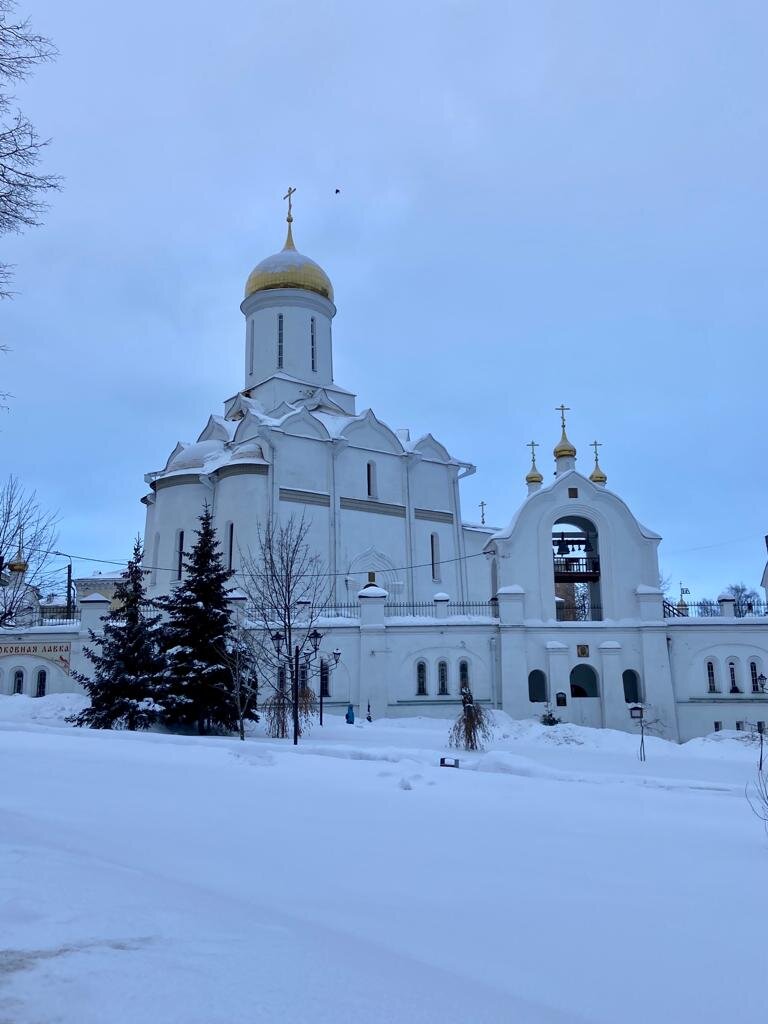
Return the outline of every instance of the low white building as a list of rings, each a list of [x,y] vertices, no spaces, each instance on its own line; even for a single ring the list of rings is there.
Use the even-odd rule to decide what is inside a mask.
[[[695,606],[669,605],[659,587],[658,534],[641,525],[621,498],[610,490],[595,453],[589,476],[579,472],[561,408],[562,436],[554,450],[554,479],[546,486],[533,458],[526,498],[506,529],[496,530],[462,521],[459,481],[475,472],[474,465],[451,455],[432,435],[412,439],[407,430],[393,430],[369,409],[357,411],[355,395],[334,382],[332,352],[333,288],[323,269],[294,249],[290,208],[284,250],[260,262],[249,276],[241,309],[245,319],[244,386],[224,402],[223,415],[210,415],[195,443],[178,442],[163,468],[147,475],[145,551],[150,595],[166,593],[182,575],[182,554],[191,546],[201,509],[211,507],[228,566],[238,572],[244,553],[257,547],[257,524],[303,513],[309,525],[308,543],[327,565],[332,589],[322,648],[342,651],[341,661],[329,678],[328,703],[383,715],[455,715],[462,681],[469,681],[476,698],[520,718],[541,714],[548,703],[562,721],[630,730],[629,705],[640,701],[660,734],[681,741],[719,729],[763,727],[768,718],[768,620],[765,606],[745,606],[727,595],[700,617]],[[38,660],[0,648],[0,688],[34,693]],[[80,669],[83,629],[73,625],[69,661]],[[61,666],[56,688],[77,688]],[[92,621],[96,594],[78,603]],[[28,629],[15,643],[33,643]],[[373,572],[377,587],[363,587]]]

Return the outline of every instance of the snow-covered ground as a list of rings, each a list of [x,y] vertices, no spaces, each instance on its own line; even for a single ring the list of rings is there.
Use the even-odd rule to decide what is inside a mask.
[[[438,768],[449,724],[423,719],[348,724],[330,718],[295,750],[286,742],[100,732],[69,728],[63,718],[82,702],[70,695],[33,699],[0,696],[0,1024],[396,1024],[539,1024],[764,1021],[765,936],[768,840],[744,799],[744,785],[754,776],[757,750],[733,734],[677,746],[648,739],[648,761],[639,764],[636,737],[566,726],[550,728],[497,715],[497,738],[486,754],[462,755],[460,771]]]

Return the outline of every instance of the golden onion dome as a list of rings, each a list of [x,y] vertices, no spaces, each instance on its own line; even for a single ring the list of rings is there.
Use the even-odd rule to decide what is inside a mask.
[[[607,477],[600,467],[596,459],[594,468],[589,478],[594,484],[605,484],[607,481]]]
[[[564,426],[563,426],[561,439],[554,449],[553,454],[556,459],[566,457],[575,457],[577,453],[576,449],[567,437]]]
[[[543,477],[534,460],[530,470],[526,476],[525,481],[528,484],[539,484],[543,483]]]
[[[296,250],[292,236],[291,223],[289,219],[286,243],[281,251],[261,261],[253,270],[247,280],[245,288],[245,299],[257,292],[276,289],[291,288],[312,291],[333,302],[334,295],[332,284],[324,270],[316,263]]]

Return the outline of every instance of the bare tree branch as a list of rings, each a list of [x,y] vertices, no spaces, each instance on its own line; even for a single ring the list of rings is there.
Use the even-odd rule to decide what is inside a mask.
[[[52,43],[44,37],[31,31],[28,19],[18,20],[14,17],[17,5],[15,0],[0,0],[0,234],[17,233],[28,227],[39,225],[47,204],[44,198],[47,193],[60,187],[60,178],[54,175],[38,173],[36,169],[48,140],[41,139],[32,123],[15,105],[14,97],[7,91],[7,85],[26,80],[39,64],[52,60],[57,52]],[[0,263],[0,298],[10,297],[11,266]]]
[[[329,577],[319,557],[311,552],[307,540],[309,525],[303,516],[299,519],[293,517],[283,526],[270,519],[259,529],[257,550],[244,555],[242,570],[242,588],[248,599],[246,614],[250,636],[250,648],[263,693],[261,705],[271,735],[286,736],[288,715],[294,710],[294,692],[298,691],[298,710],[301,727],[305,728],[314,715],[316,696],[309,680],[320,671],[310,667],[314,653],[310,637],[328,604],[330,594]],[[280,652],[271,638],[277,634],[281,635]]]
[[[49,589],[55,577],[51,564],[57,539],[56,528],[57,518],[55,513],[43,511],[34,492],[27,492],[16,477],[10,477],[0,489],[0,627],[15,625],[19,619],[31,613],[45,590]],[[11,571],[10,567],[18,554],[26,566],[25,572]]]

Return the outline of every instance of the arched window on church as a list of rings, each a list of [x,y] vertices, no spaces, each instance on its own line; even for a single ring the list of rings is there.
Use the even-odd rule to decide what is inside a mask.
[[[278,369],[283,369],[284,361],[284,316],[282,313],[277,316],[277,365]]]
[[[366,489],[368,498],[375,498],[377,493],[376,480],[376,464],[372,461],[367,462],[366,475]]]
[[[234,522],[229,522],[227,529],[227,567],[230,572],[233,568],[234,552]]]
[[[717,687],[717,683],[714,662],[710,660],[706,662],[706,668],[708,688],[708,693],[714,693],[718,692]]]
[[[438,661],[438,694],[444,696],[448,695],[448,663],[444,660]]]
[[[640,680],[638,673],[632,669],[623,670],[622,677],[624,693],[624,698],[626,703],[641,703]]]
[[[460,688],[469,687],[470,685],[469,663],[466,659],[462,659],[459,663],[459,682]]]
[[[183,571],[184,539],[184,530],[179,530],[177,534],[176,556],[175,575],[176,580],[181,580]]]
[[[316,321],[314,317],[311,317],[310,322],[310,343],[311,365],[312,372],[317,370],[317,358],[316,335]]]
[[[281,694],[285,692],[286,686],[286,671],[285,666],[280,666],[278,669],[278,690]]]
[[[440,581],[440,562],[439,537],[435,532],[430,535],[431,560],[432,580],[436,582]]]
[[[759,674],[759,667],[756,661],[752,660],[750,663],[750,674],[751,688],[753,693],[760,693]]]
[[[249,323],[249,343],[248,347],[249,355],[249,374],[252,375],[254,368],[254,360],[255,338],[254,334],[255,328],[255,324],[252,318]]]
[[[732,694],[741,692],[739,685],[738,687],[736,664],[734,660],[729,660],[728,665],[729,681],[730,687],[729,689]]]
[[[153,586],[157,583],[158,565],[160,541],[160,536],[159,532],[155,532],[151,555],[152,559],[150,569],[150,582]]]
[[[24,686],[24,673],[22,669],[18,669],[14,672],[13,679],[13,694],[23,694]]]
[[[529,674],[528,678],[529,700],[532,703],[541,703],[547,701],[547,680],[544,671],[540,670],[532,670]]]
[[[417,696],[427,696],[427,669],[426,662],[422,661],[418,661],[416,668]]]
[[[36,697],[42,697],[46,695],[47,673],[45,669],[39,669],[37,673],[36,682]]]
[[[598,679],[596,671],[592,666],[585,664],[581,664],[576,666],[571,670],[570,677],[571,698],[595,698],[599,696],[598,687]]]

